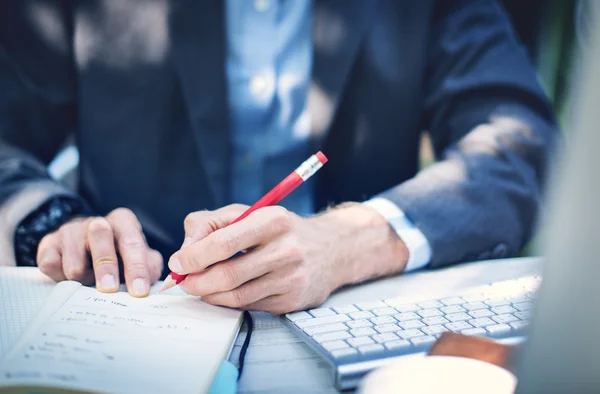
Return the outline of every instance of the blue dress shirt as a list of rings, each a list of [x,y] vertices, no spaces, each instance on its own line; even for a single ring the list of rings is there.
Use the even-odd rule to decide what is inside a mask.
[[[312,66],[312,10],[313,4],[311,0],[226,0],[226,18],[228,51],[226,65],[233,154],[231,188],[233,201],[251,205],[313,153],[309,151],[310,116],[306,106]],[[365,202],[384,216],[409,249],[409,260],[405,271],[416,269],[426,265],[431,257],[431,248],[424,236],[410,221],[398,207],[389,200],[378,198]],[[315,212],[312,202],[313,183],[309,181],[282,201],[282,205],[300,215],[309,215]]]

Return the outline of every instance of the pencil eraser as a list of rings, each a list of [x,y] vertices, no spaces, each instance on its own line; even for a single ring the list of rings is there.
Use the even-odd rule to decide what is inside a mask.
[[[328,160],[326,156],[320,151],[315,154],[315,155],[319,160],[322,164],[325,164]]]

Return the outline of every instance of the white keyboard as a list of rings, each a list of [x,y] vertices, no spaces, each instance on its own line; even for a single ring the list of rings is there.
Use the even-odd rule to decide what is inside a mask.
[[[465,334],[499,339],[523,336],[531,315],[535,293],[541,281],[540,277],[525,277],[519,279],[499,282],[473,288],[452,297],[437,298],[407,303],[406,298],[382,300],[328,308],[322,308],[287,314],[282,320],[289,327],[314,349],[327,359],[336,368],[337,376],[336,383],[339,390],[355,387],[361,377],[382,362],[396,357],[425,352],[442,333],[449,331]]]

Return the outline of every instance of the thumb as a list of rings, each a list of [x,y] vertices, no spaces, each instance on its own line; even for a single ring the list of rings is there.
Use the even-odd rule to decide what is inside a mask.
[[[248,205],[238,204],[233,204],[213,211],[200,211],[189,214],[184,221],[185,237],[184,241],[181,247],[182,249],[204,238],[219,229],[226,227],[233,222],[248,209]]]

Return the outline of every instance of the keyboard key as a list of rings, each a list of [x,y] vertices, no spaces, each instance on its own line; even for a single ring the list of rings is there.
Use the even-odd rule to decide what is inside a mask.
[[[511,327],[507,324],[497,324],[493,325],[487,326],[485,328],[492,336],[497,335],[499,335],[507,333],[511,331]]]
[[[445,316],[446,318],[452,322],[463,321],[465,321],[470,319],[473,318],[465,313],[456,313],[454,314],[450,314]]]
[[[397,312],[394,308],[388,307],[384,308],[373,309],[371,312],[373,313],[377,316],[384,316],[393,315],[397,313]]]
[[[367,354],[380,352],[384,351],[384,347],[382,345],[378,344],[374,344],[370,345],[364,345],[359,347],[357,350],[363,354]]]
[[[301,312],[290,313],[286,314],[286,318],[291,321],[294,322],[299,320],[308,319],[312,318],[312,316],[306,312],[305,311],[301,311]]]
[[[503,315],[499,315],[491,317],[492,319],[498,323],[508,323],[516,321],[519,321],[519,319],[513,315],[511,314],[501,314]]]
[[[441,311],[446,314],[450,314],[457,313],[466,312],[466,309],[463,308],[459,305],[450,305],[452,306],[447,306],[440,308]]]
[[[348,321],[351,319],[346,315],[339,315],[334,315],[324,317],[300,320],[294,322],[299,328],[303,328],[311,326],[315,326],[328,324]]]
[[[523,320],[530,320],[532,317],[532,311],[523,311],[521,312],[515,312],[514,315],[515,316],[520,319]]]
[[[399,321],[404,321],[409,320],[420,319],[420,316],[413,312],[405,312],[407,313],[402,313],[394,315],[394,318]]]
[[[389,306],[382,301],[371,301],[369,302],[356,303],[355,306],[364,311],[369,311],[373,309],[381,308],[385,308]]]
[[[403,329],[407,329],[420,328],[426,326],[422,321],[418,320],[407,320],[409,321],[404,321],[399,323],[399,326],[403,328]]]
[[[396,332],[397,333],[395,334],[404,339],[409,339],[421,336],[425,335],[424,334],[423,332],[417,329],[411,329],[409,330],[404,330]]]
[[[367,311],[361,311],[357,312],[349,313],[348,316],[350,317],[354,320],[364,319],[368,319],[373,317],[375,316],[371,313]]]
[[[401,313],[414,312],[419,310],[422,309],[415,304],[402,304],[394,306],[397,311]]]
[[[426,345],[433,344],[436,340],[436,338],[432,336],[424,336],[420,337],[417,337],[410,340],[415,346],[419,346],[420,347],[424,345]]]
[[[370,319],[370,320],[373,324],[378,325],[393,323],[396,323],[396,319],[395,319],[391,316],[380,316]]]
[[[464,300],[470,303],[483,301],[487,299],[488,297],[482,293],[474,293],[476,294],[471,294],[463,296],[462,297]]]
[[[429,301],[416,304],[420,307],[420,308],[425,309],[439,308],[443,306],[445,306],[439,302],[440,301]]]
[[[488,317],[496,315],[495,314],[495,313],[488,309],[477,309],[479,310],[474,310],[469,312],[468,314],[472,316],[474,318]]]
[[[521,331],[527,328],[530,325],[526,322],[522,321],[517,321],[509,324],[513,329],[517,331]]]
[[[483,328],[479,327],[478,328],[474,328],[468,329],[461,331],[461,334],[465,335],[476,336],[483,336],[487,335],[487,331]]]
[[[351,330],[350,333],[351,334],[355,337],[357,337],[368,336],[377,334],[373,329],[368,327],[363,327],[365,328],[359,328]]]
[[[348,314],[353,312],[357,312],[360,310],[353,305],[345,305],[347,306],[334,307],[333,310],[337,312],[339,314]]]
[[[455,332],[460,332],[463,330],[472,328],[474,327],[464,321],[457,321],[459,322],[455,322],[447,324],[444,326],[449,330]]]
[[[307,327],[303,330],[306,334],[311,336],[317,334],[325,333],[329,332],[340,331],[348,330],[348,327],[346,326],[342,323],[332,323],[334,324],[330,324],[318,326],[313,326]]]
[[[372,324],[369,320],[363,319],[359,319],[361,320],[354,320],[346,322],[346,325],[352,329],[367,327],[371,327],[373,325]]]
[[[447,298],[440,300],[441,303],[447,306],[459,305],[464,303],[466,301],[459,297],[449,297],[451,298]]]
[[[400,329],[397,324],[385,324],[383,325],[379,325],[374,327],[375,330],[380,333],[383,333],[396,331]]]
[[[435,317],[431,317],[422,319],[422,322],[429,326],[434,325],[445,324],[451,322],[445,318],[441,316],[433,316]]]
[[[347,331],[338,331],[336,332],[327,333],[321,334],[317,334],[312,337],[315,342],[321,343],[330,341],[339,340],[350,338],[352,337],[350,333]]]
[[[374,344],[375,342],[369,337],[367,336],[365,337],[351,338],[346,341],[353,347],[357,347],[365,345]]]
[[[385,347],[390,350],[393,350],[407,348],[411,347],[412,345],[409,341],[405,340],[397,340],[395,341],[387,342],[385,343]]]
[[[424,318],[443,315],[443,314],[440,310],[436,308],[431,308],[433,309],[427,309],[416,312],[419,315]]]
[[[491,307],[498,307],[511,304],[510,303],[510,301],[509,301],[505,298],[496,298],[492,299],[485,301],[485,305],[486,304]]]
[[[394,334],[390,332],[388,333],[373,335],[371,338],[377,342],[379,343],[383,343],[392,341],[396,341],[400,338]]]
[[[522,312],[523,311],[525,311],[530,310],[534,308],[534,304],[532,302],[528,301],[527,302],[523,302],[514,304],[513,307]]]
[[[337,314],[334,311],[328,308],[319,308],[317,309],[313,309],[308,311],[310,314],[316,318],[316,317],[320,317],[333,315]]]
[[[470,322],[468,323],[475,327],[484,327],[490,325],[496,324],[494,321],[486,317],[482,318],[480,318],[467,321]]]
[[[350,347],[347,343],[342,340],[336,340],[338,341],[333,341],[321,343],[321,346],[328,351],[332,351],[333,350],[349,348]]]
[[[507,314],[513,313],[518,311],[509,305],[503,305],[505,306],[500,306],[491,308],[491,309],[494,313],[498,315]]]
[[[432,336],[443,333],[443,332],[447,332],[449,330],[447,328],[441,325],[434,325],[422,328],[421,327],[421,331],[422,331],[426,334]]]
[[[481,309],[486,309],[487,307],[487,305],[482,302],[470,302],[468,303],[462,305],[462,306],[469,311]]]
[[[520,295],[522,296],[517,296],[507,297],[507,300],[514,304],[517,303],[529,302],[530,301],[529,298],[524,295]]]
[[[356,349],[350,348],[344,348],[346,349],[341,349],[332,351],[331,353],[333,357],[337,359],[352,356],[357,354],[358,353]]]

